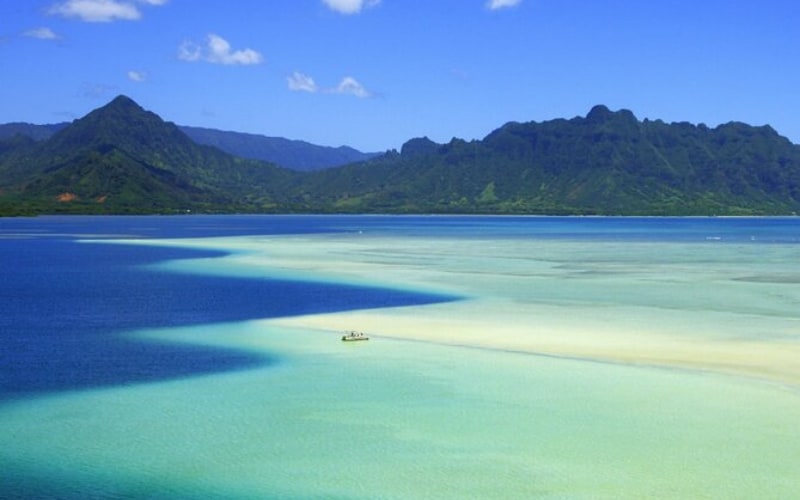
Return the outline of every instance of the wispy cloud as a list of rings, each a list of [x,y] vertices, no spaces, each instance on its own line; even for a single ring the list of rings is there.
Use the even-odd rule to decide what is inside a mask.
[[[363,98],[373,97],[374,94],[368,90],[359,82],[355,78],[348,76],[344,77],[336,87],[321,88],[317,85],[313,78],[305,74],[295,71],[287,78],[288,88],[293,91],[302,92],[316,93],[320,92],[330,94],[341,94],[352,95],[356,97]]]
[[[180,45],[178,49],[178,58],[184,61],[193,62],[201,60],[203,51],[202,47],[191,41],[186,40]]]
[[[302,73],[295,71],[287,79],[289,89],[293,91],[301,91],[305,92],[316,93],[319,89],[317,85],[311,77]]]
[[[68,18],[77,18],[83,21],[90,22],[109,22],[117,20],[137,20],[141,18],[141,13],[135,5],[128,3],[119,2],[115,0],[69,0],[65,2],[53,5],[48,12],[52,14]]]
[[[166,4],[168,0],[133,0],[129,1],[119,0],[68,0],[55,4],[49,8],[48,13],[52,15],[57,15],[67,18],[75,18],[87,22],[110,22],[120,20],[127,20],[132,21],[141,19],[142,14],[137,4],[144,4],[152,6],[160,6]]]
[[[506,8],[514,7],[521,3],[522,0],[489,0],[487,3],[487,7],[491,10],[496,10]]]
[[[258,52],[252,49],[248,48],[240,50],[232,50],[230,43],[220,36],[212,33],[207,36],[206,45],[202,46],[190,41],[183,42],[178,50],[178,58],[182,60],[190,62],[203,61],[211,63],[227,65],[249,65],[260,64],[263,60],[263,56]]]
[[[333,10],[345,14],[356,14],[360,12],[365,8],[373,7],[379,4],[381,0],[322,0],[324,4]]]
[[[55,40],[60,37],[49,28],[45,27],[40,27],[23,32],[23,36],[44,40]]]
[[[134,82],[140,83],[146,81],[147,77],[147,73],[140,71],[132,70],[127,73],[128,79]]]
[[[367,90],[364,86],[353,77],[347,76],[342,79],[338,86],[331,90],[332,93],[343,94],[347,94],[362,98],[372,97],[372,93]]]

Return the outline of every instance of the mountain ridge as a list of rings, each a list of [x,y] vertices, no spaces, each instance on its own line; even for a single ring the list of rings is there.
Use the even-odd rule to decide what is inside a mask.
[[[354,162],[367,160],[383,153],[366,153],[345,145],[334,147],[317,145],[306,141],[233,131],[228,131],[205,127],[178,125],[179,129],[185,133],[195,142],[202,145],[214,146],[230,154],[243,158],[264,161],[297,171],[309,171],[335,167]],[[0,141],[9,139],[18,134],[39,141],[47,140],[60,130],[69,126],[72,122],[64,122],[40,125],[24,122],[11,122],[0,125]]]
[[[18,136],[0,141],[0,213],[175,213],[189,210],[206,212],[431,213],[657,215],[786,215],[800,212],[800,148],[770,127],[731,122],[712,128],[685,122],[639,121],[630,110],[612,111],[602,104],[592,108],[586,116],[537,122],[508,122],[479,140],[454,139],[441,145],[425,137],[408,140],[401,148],[361,162],[310,172],[296,172],[272,164],[235,157],[215,147],[196,144],[184,131],[122,95],[40,142]]]
[[[754,127],[734,121],[712,128],[687,122],[639,121],[629,109],[613,112],[599,104],[584,117],[536,122],[508,122],[480,140],[466,141],[456,138],[445,144],[436,144],[426,138],[411,139],[400,150],[368,162],[370,169],[354,166],[319,173],[317,186],[337,186],[345,195],[327,197],[326,203],[344,209],[376,205],[392,211],[432,212],[651,215],[703,215],[790,214],[800,212],[800,148],[768,126]],[[307,197],[314,200],[332,193],[324,189],[306,190]]]
[[[310,171],[331,168],[372,158],[381,153],[365,153],[348,146],[333,147],[316,145],[305,141],[247,133],[221,130],[203,127],[179,126],[182,131],[199,144],[214,146],[230,154],[244,158],[266,161],[297,171]]]

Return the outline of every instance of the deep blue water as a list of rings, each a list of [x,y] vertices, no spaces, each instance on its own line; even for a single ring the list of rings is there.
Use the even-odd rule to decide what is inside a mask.
[[[514,236],[588,240],[597,239],[649,240],[656,241],[704,241],[711,237],[730,242],[758,239],[762,242],[800,243],[800,217],[746,217],[738,218],[716,217],[588,217],[482,216],[384,216],[286,215],[282,216],[238,215],[192,216],[62,216],[27,218],[0,218],[0,238],[21,237],[38,237],[64,239],[77,238],[176,238],[191,237],[342,232],[371,232],[415,236],[456,235],[460,237]]]
[[[365,308],[421,304],[453,298],[377,288],[264,279],[230,278],[158,271],[144,264],[170,259],[222,255],[214,252],[144,246],[79,242],[77,237],[168,237],[335,231],[316,219],[229,217],[216,218],[198,217],[57,217],[37,219],[0,219],[0,400],[38,393],[144,382],[271,364],[280,360],[245,352],[134,340],[123,333],[142,328],[192,325]]]

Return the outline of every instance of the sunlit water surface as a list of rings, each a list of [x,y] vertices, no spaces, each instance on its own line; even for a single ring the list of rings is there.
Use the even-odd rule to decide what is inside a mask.
[[[222,366],[118,381],[32,391],[0,401],[0,496],[82,498],[786,498],[800,496],[800,390],[791,380],[647,363],[618,363],[598,358],[546,355],[482,345],[447,345],[448,331],[430,331],[415,340],[376,335],[367,343],[341,343],[338,330],[286,326],[273,311],[264,318],[145,326],[112,333],[121,342],[174,349],[184,361],[183,347],[224,353]],[[414,316],[449,310],[484,316],[499,324],[539,310],[543,317],[524,316],[525,322],[597,332],[625,331],[644,340],[653,330],[688,339],[739,339],[757,345],[778,340],[794,347],[800,338],[800,223],[793,219],[697,220],[622,220],[542,219],[342,217],[315,221],[310,231],[247,231],[207,241],[207,248],[228,248],[235,253],[136,265],[148,272],[185,276],[274,277],[388,286],[428,294],[431,305],[396,304]],[[349,303],[332,310],[358,309],[364,297],[355,292]],[[277,265],[288,253],[296,266]],[[12,293],[13,284],[3,281],[3,293]],[[221,236],[202,232],[177,236]],[[291,218],[290,228],[308,222]]]

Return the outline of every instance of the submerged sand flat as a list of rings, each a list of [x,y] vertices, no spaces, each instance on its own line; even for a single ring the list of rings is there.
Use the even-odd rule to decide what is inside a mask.
[[[593,242],[518,239],[397,238],[350,234],[343,235],[264,237],[195,241],[174,241],[169,244],[236,249],[240,252],[226,259],[219,272],[287,276],[417,289],[464,296],[464,300],[434,305],[316,315],[275,320],[276,325],[311,328],[324,331],[363,330],[371,335],[628,364],[674,367],[761,378],[794,386],[800,385],[800,276],[793,267],[800,257],[797,246],[707,243]]]
[[[0,406],[0,491],[21,482],[28,492],[64,493],[68,496],[178,498],[792,498],[800,495],[798,335],[800,294],[793,280],[799,250],[791,246],[706,243],[592,242],[519,238],[398,237],[355,232],[342,234],[128,242],[222,249],[233,252],[228,257],[177,261],[157,265],[171,271],[320,280],[379,285],[455,295],[463,299],[438,304],[132,332],[131,336],[149,341],[200,344],[262,352],[281,359],[277,366],[149,384],[61,394]],[[370,342],[342,343],[338,338],[345,329],[366,331]]]

